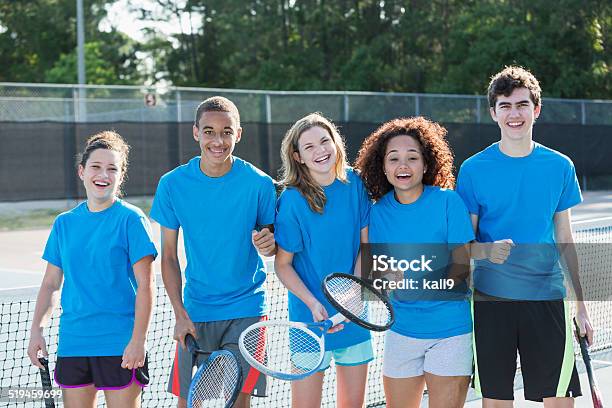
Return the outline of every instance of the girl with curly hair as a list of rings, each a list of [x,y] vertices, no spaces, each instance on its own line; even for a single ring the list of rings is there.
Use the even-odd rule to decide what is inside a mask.
[[[373,244],[402,244],[401,253],[414,253],[435,244],[436,253],[442,253],[435,259],[444,271],[447,264],[452,264],[448,276],[456,276],[457,270],[464,278],[469,270],[469,256],[465,245],[475,238],[467,210],[460,197],[454,192],[453,157],[445,137],[447,131],[438,124],[421,117],[394,119],[384,124],[368,137],[361,147],[356,165],[372,198],[376,201],[371,210],[369,228],[369,242]],[[454,301],[444,298],[423,296],[424,290],[417,296],[406,296],[407,291],[395,290],[390,297],[396,312],[396,321],[386,336],[383,367],[383,378],[387,407],[419,407],[425,384],[429,393],[429,407],[463,407],[472,370],[472,324],[469,304],[464,294]]]
[[[286,188],[279,198],[275,227],[275,237],[279,247],[275,260],[275,271],[289,291],[289,320],[303,322],[322,321],[336,313],[323,294],[321,284],[325,276],[333,272],[359,273],[358,257],[360,242],[367,239],[367,228],[370,203],[361,179],[347,164],[344,143],[336,127],[320,114],[314,113],[299,120],[291,127],[283,139],[281,149],[283,184]],[[373,358],[373,354],[369,332],[353,323],[345,323],[332,328],[325,342],[326,351],[322,370],[309,377],[291,383],[292,393],[292,407],[320,407],[324,372],[329,367],[332,356],[335,360],[337,376],[337,407],[361,407],[364,403],[368,364]]]

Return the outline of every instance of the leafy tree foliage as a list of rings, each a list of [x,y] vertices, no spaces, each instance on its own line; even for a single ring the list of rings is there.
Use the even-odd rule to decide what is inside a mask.
[[[177,34],[166,44],[170,47],[163,61],[159,61],[159,70],[168,72],[167,79],[178,85],[193,85],[215,87],[297,90],[354,90],[412,92],[483,93],[488,78],[506,64],[519,64],[529,68],[541,79],[547,96],[574,98],[610,98],[612,91],[609,44],[610,38],[611,6],[608,0],[417,0],[226,0],[222,2],[211,0],[176,1],[155,0],[176,15],[188,13],[202,22],[194,32]]]
[[[0,1],[0,81],[25,82],[53,82],[76,83],[76,0],[44,0],[10,1]],[[101,20],[106,16],[106,7],[117,0],[84,0],[85,35],[86,41],[87,82],[95,84],[137,83],[142,81],[138,69],[138,61],[136,56],[139,46],[123,34],[116,31],[102,32],[98,28]]]
[[[612,3],[607,0],[416,0],[130,0],[131,11],[137,11],[136,18],[151,22],[143,43],[137,44],[117,31],[101,32],[97,27],[106,14],[106,7],[117,0],[86,0],[88,81],[92,83],[130,83],[168,81],[176,85],[192,86],[292,90],[354,90],[400,92],[432,92],[482,94],[490,76],[506,64],[520,64],[532,70],[542,82],[546,95],[568,98],[612,98],[610,35]],[[76,11],[73,0],[8,1],[0,1],[0,81],[39,81],[75,82]],[[166,35],[154,24],[160,22],[176,24],[176,34]],[[142,55],[147,55],[147,64],[137,62]]]

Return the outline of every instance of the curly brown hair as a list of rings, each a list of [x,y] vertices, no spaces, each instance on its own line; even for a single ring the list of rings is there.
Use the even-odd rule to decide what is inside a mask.
[[[420,144],[426,171],[423,176],[423,184],[438,186],[444,188],[454,188],[455,180],[453,173],[453,155],[445,137],[447,132],[444,127],[423,117],[412,117],[395,119],[383,124],[365,139],[359,151],[356,166],[371,197],[377,201],[393,188],[384,173],[384,159],[388,142],[394,137],[404,135],[411,136]]]

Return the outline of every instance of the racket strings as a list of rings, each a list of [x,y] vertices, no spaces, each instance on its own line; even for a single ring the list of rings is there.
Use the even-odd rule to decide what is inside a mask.
[[[220,403],[228,403],[232,398],[240,380],[238,361],[231,353],[224,353],[215,356],[201,372],[198,372],[199,378],[193,380],[197,381],[193,391],[192,400],[194,406],[203,407],[218,407]]]
[[[252,329],[245,333],[243,343],[244,347],[251,358],[271,372],[292,375],[299,375],[308,373],[318,368],[324,351],[318,338],[309,331],[287,325],[269,325]]]
[[[334,300],[343,308],[361,320],[373,325],[380,326],[385,326],[391,321],[392,317],[389,309],[379,296],[368,288],[351,279],[342,277],[334,277],[326,281],[326,286],[329,293]]]

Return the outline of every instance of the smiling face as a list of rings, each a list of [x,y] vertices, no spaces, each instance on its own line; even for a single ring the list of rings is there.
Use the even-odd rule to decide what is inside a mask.
[[[315,126],[308,129],[301,134],[298,141],[298,152],[294,152],[294,160],[307,167],[312,177],[321,184],[325,184],[332,181],[336,178],[335,168],[337,157],[337,148],[331,136],[327,130],[319,126]]]
[[[533,124],[540,114],[541,105],[535,106],[530,96],[530,91],[526,88],[515,88],[509,96],[498,95],[494,108],[490,108],[490,113],[493,120],[497,122],[501,131],[502,139],[517,141],[528,139],[531,140]]]
[[[193,126],[193,137],[199,144],[201,151],[201,164],[206,171],[211,171],[215,173],[222,173],[214,175],[221,175],[231,169],[231,156],[236,144],[240,141],[242,129],[238,125],[236,120],[229,112],[215,111],[203,112],[199,120],[198,126]]]
[[[110,205],[116,198],[118,189],[122,181],[124,172],[122,166],[123,159],[122,153],[112,150],[100,148],[91,152],[84,166],[79,164],[78,175],[83,182],[86,190],[88,202],[89,201],[99,206]]]
[[[421,147],[418,141],[413,137],[406,135],[400,135],[394,137],[388,141],[385,152],[384,163],[384,171],[389,182],[397,192],[421,191],[422,187],[423,174],[425,173],[426,169]]]

